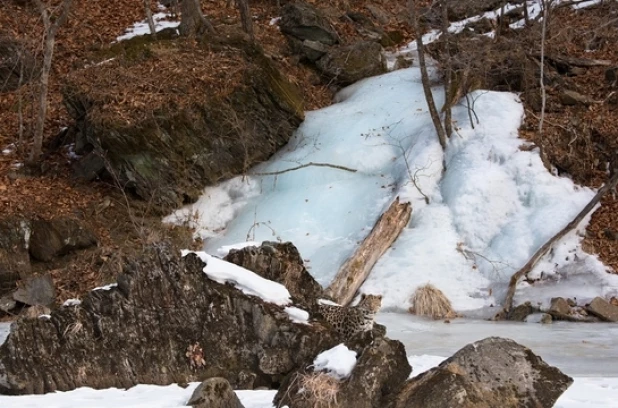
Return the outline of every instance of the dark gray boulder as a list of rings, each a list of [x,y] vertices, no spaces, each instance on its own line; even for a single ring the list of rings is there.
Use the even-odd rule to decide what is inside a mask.
[[[551,408],[563,392],[573,383],[573,379],[554,367],[548,365],[529,349],[511,340],[495,337],[491,337],[467,345],[437,367],[409,380],[391,404],[391,408],[410,408],[414,407],[435,408]]]
[[[332,333],[318,322],[310,325],[293,323],[282,307],[245,294],[229,284],[220,284],[208,278],[203,272],[204,263],[192,253],[182,258],[179,250],[165,243],[159,243],[146,247],[142,254],[127,256],[119,261],[122,269],[117,284],[87,293],[79,305],[62,307],[53,311],[49,318],[20,319],[13,323],[9,337],[0,347],[0,394],[44,393],[86,386],[96,388],[127,388],[139,383],[164,385],[173,383],[197,381],[212,377],[223,377],[233,386],[274,387],[295,368],[336,343]]]
[[[45,262],[52,260],[54,257],[66,254],[74,250],[87,248],[97,244],[97,239],[92,231],[91,231],[80,221],[71,217],[62,216],[49,220],[35,220],[32,224],[32,233],[29,244],[29,250],[30,254],[34,259]]]
[[[50,306],[54,303],[56,295],[55,288],[52,278],[48,273],[43,275],[33,276],[21,282],[20,287],[14,292],[12,296],[14,300],[30,306],[38,305],[45,306]]]
[[[16,283],[23,277],[28,277],[31,273],[31,266],[28,252],[28,248],[31,232],[31,221],[18,217],[3,217],[0,221],[0,296],[4,295],[11,292],[16,288]]]
[[[307,40],[329,45],[333,45],[338,43],[338,35],[330,23],[325,15],[313,6],[302,1],[298,1],[290,3],[283,7],[279,24],[282,33],[289,37],[302,41]]]
[[[202,382],[194,391],[187,404],[195,408],[244,408],[242,404],[233,390],[230,384],[225,378],[216,377],[214,378],[210,378]]]
[[[316,299],[323,297],[323,289],[305,268],[303,260],[296,247],[291,242],[281,243],[264,241],[260,247],[248,247],[238,250],[231,250],[225,258],[226,261],[236,264],[252,271],[267,279],[283,284],[288,290],[296,303],[310,310],[316,303]]]
[[[348,85],[364,78],[381,74],[386,72],[386,65],[384,57],[382,53],[382,47],[379,43],[371,41],[362,41],[350,45],[334,47],[330,48],[327,54],[317,61],[316,65],[321,74],[334,83],[341,85]]]

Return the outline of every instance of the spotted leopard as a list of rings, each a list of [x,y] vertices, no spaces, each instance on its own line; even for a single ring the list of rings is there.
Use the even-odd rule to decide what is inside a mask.
[[[318,306],[318,312],[328,324],[344,338],[348,338],[359,332],[372,330],[374,322],[374,318],[381,306],[382,295],[367,295],[363,294],[360,301],[357,306],[347,307],[337,306],[322,304]]]

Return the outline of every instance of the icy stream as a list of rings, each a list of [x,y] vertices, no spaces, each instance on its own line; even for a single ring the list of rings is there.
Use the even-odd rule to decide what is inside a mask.
[[[453,319],[449,325],[441,321],[433,321],[409,315],[394,313],[383,313],[378,315],[377,321],[387,327],[389,337],[400,341],[404,344],[408,355],[427,355],[448,357],[467,344],[491,336],[496,336],[510,338],[528,347],[550,364],[555,365],[568,375],[575,376],[587,376],[618,377],[618,367],[615,363],[618,359],[618,325],[597,323],[591,324],[563,322],[556,322],[546,325],[534,323],[492,322],[483,320]]]

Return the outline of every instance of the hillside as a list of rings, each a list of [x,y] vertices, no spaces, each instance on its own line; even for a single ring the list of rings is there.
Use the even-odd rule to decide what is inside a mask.
[[[120,188],[122,184],[110,177],[90,182],[76,180],[72,169],[75,157],[72,135],[61,130],[74,124],[62,101],[62,90],[68,77],[93,63],[93,55],[105,55],[117,38],[136,22],[143,20],[144,11],[138,2],[126,1],[107,3],[79,1],[74,4],[67,22],[58,33],[51,79],[48,112],[45,129],[45,155],[35,168],[24,166],[30,144],[29,137],[33,124],[33,106],[36,81],[32,81],[15,91],[5,91],[0,94],[0,146],[4,152],[0,157],[0,202],[3,217],[51,219],[61,215],[77,216],[100,238],[97,248],[69,254],[49,262],[32,262],[33,272],[50,272],[56,286],[58,300],[74,297],[88,288],[107,282],[114,277],[108,262],[121,253],[132,252],[147,243],[169,236],[189,248],[193,244],[190,230],[162,226],[149,203]],[[547,167],[583,186],[597,189],[607,177],[607,166],[617,148],[616,86],[607,64],[585,68],[560,61],[559,57],[602,60],[615,67],[618,59],[614,45],[618,37],[616,1],[579,10],[571,7],[559,7],[552,13],[545,51],[550,58],[546,67],[548,99],[544,133],[538,133],[539,109],[538,86],[534,85],[541,25],[536,23],[524,29],[503,29],[500,38],[477,50],[489,54],[476,57],[478,61],[494,61],[492,72],[483,73],[485,89],[521,91],[527,119],[519,134],[542,148],[542,156]],[[327,106],[337,88],[323,81],[291,52],[284,37],[273,22],[280,10],[275,2],[260,1],[251,4],[257,41],[269,57],[301,91],[306,111]],[[391,51],[408,43],[413,37],[404,2],[331,2],[323,8],[345,44],[361,37],[363,32],[350,16],[355,12],[366,15],[383,30],[397,34],[397,41],[386,48]],[[593,216],[587,230],[584,245],[589,252],[597,254],[605,265],[618,270],[618,219],[612,216],[618,209],[617,197],[608,194]],[[40,58],[42,25],[36,8],[30,1],[7,1],[0,15],[0,34],[18,38],[33,55]],[[202,1],[203,11],[220,30],[240,26],[238,11],[225,2]],[[499,8],[501,2],[458,2],[448,19],[455,21]],[[515,10],[497,22],[491,15],[470,24],[478,33],[521,20],[521,11]],[[575,90],[593,102],[569,104],[562,103],[565,90]],[[439,26],[435,12],[430,10],[423,19],[427,32]],[[508,78],[510,74],[527,82],[526,90],[519,83],[494,81],[498,77]],[[25,130],[23,147],[18,149],[20,112]],[[473,55],[462,40],[461,53]],[[440,61],[440,50],[429,50]],[[521,73],[520,57],[527,61]],[[152,3],[152,12],[158,12],[160,7]]]

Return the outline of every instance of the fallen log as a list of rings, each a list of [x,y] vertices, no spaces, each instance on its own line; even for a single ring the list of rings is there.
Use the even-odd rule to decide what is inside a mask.
[[[522,268],[512,275],[509,284],[507,293],[502,310],[495,315],[493,320],[503,320],[507,319],[511,311],[516,288],[518,281],[532,270],[537,263],[549,250],[555,243],[578,225],[586,216],[599,202],[604,195],[618,186],[618,171],[613,171],[610,179],[600,188],[595,196],[591,200],[577,215],[571,222],[546,242],[530,259]]]
[[[555,65],[559,65],[567,67],[573,66],[587,68],[591,67],[604,66],[612,66],[612,60],[604,60],[584,58],[569,57],[561,55],[549,55],[544,58],[551,62]],[[531,55],[538,59],[540,58],[540,53],[534,53]]]
[[[366,279],[375,264],[397,238],[410,219],[412,210],[410,202],[400,204],[398,196],[385,213],[382,214],[370,232],[352,256],[342,265],[333,281],[326,291],[327,295],[331,296],[333,300],[342,305],[346,305],[350,303],[357,291]]]

